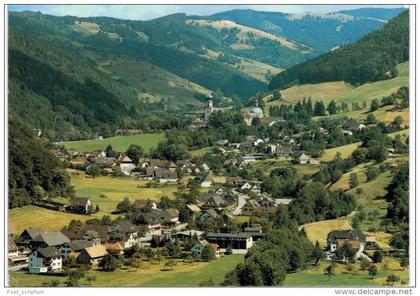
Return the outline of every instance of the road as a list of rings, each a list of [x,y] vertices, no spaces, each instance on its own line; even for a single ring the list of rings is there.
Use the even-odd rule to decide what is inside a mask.
[[[237,206],[232,213],[232,215],[236,216],[241,215],[242,211],[242,209],[246,203],[246,200],[250,197],[247,195],[245,195],[236,191],[233,190],[232,192],[236,194],[237,194],[238,198],[238,202]]]

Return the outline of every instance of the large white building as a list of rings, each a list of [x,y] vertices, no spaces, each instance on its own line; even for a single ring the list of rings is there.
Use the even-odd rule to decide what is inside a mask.
[[[262,109],[258,107],[258,102],[257,102],[255,107],[252,107],[249,111],[245,113],[244,117],[245,123],[249,126],[251,125],[254,119],[258,118],[260,119],[264,117],[264,113]]]
[[[45,248],[41,248],[34,251],[29,255],[28,262],[29,273],[44,273],[58,271],[62,269],[62,255],[60,251],[53,247],[47,247]]]
[[[206,121],[208,120],[210,116],[213,112],[214,110],[213,103],[211,95],[210,94],[207,102],[204,108],[204,117]]]

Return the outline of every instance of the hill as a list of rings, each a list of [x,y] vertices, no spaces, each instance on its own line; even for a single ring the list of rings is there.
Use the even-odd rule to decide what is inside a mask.
[[[62,48],[57,47],[52,43],[12,29],[9,33],[9,113],[24,120],[31,127],[41,129],[43,135],[53,140],[82,138],[94,132],[101,132],[104,136],[111,133],[111,129],[119,126],[122,119],[129,116],[130,107],[140,107],[135,91],[118,82],[113,80],[93,66],[88,60]]]
[[[254,28],[304,44],[309,47],[318,52],[325,52],[337,46],[352,43],[367,33],[380,28],[384,22],[396,16],[404,10],[402,9],[384,9],[370,8],[366,10],[351,10],[332,13],[310,13],[290,14],[278,12],[273,12],[246,10],[234,10],[218,13],[208,17],[208,19],[217,20],[229,20],[247,26]]]
[[[355,102],[360,104],[364,102],[370,103],[373,98],[381,99],[382,97],[387,96],[395,92],[401,87],[409,85],[409,79],[408,62],[404,62],[396,66],[398,74],[395,78],[362,84],[362,85],[356,87],[343,81],[338,81],[324,82],[313,84],[304,84],[292,86],[281,91],[283,100],[273,101],[269,102],[269,105],[278,105],[286,103],[296,103],[304,98],[310,97],[314,100],[319,100],[327,104],[332,100],[334,100],[338,103],[344,102],[349,104]],[[267,98],[271,97],[271,93]]]
[[[282,72],[273,78],[269,85],[269,89],[286,88],[292,84],[317,83],[331,81],[338,81],[342,80],[354,84],[359,84],[392,78],[398,74],[395,66],[399,63],[407,61],[409,56],[409,15],[407,10],[387,23],[380,29],[374,32],[370,33],[353,44],[341,47],[329,53],[312,60],[293,67]]]

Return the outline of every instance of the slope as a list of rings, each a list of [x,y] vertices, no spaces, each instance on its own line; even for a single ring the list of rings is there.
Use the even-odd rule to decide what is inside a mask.
[[[271,80],[269,85],[270,89],[285,88],[294,84],[317,83],[331,81],[337,81],[342,80],[354,84],[359,84],[392,78],[397,75],[396,64],[407,61],[409,56],[409,15],[407,10],[384,25],[380,30],[370,33],[351,45],[344,46],[313,60],[301,64],[282,72]]]

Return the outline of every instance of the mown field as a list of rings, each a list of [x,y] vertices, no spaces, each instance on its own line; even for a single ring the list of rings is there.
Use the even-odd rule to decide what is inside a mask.
[[[323,161],[329,161],[333,160],[337,153],[340,153],[342,158],[348,158],[352,153],[355,150],[361,145],[361,142],[357,142],[355,143],[354,143],[337,147],[328,149],[327,150],[326,148],[324,153],[319,159]]]
[[[308,287],[313,286],[377,286],[375,285],[386,286],[390,285],[386,281],[387,276],[393,274],[398,276],[402,280],[395,285],[408,285],[409,273],[408,269],[402,270],[397,259],[386,257],[382,263],[376,265],[378,269],[378,274],[373,278],[367,274],[369,273],[360,269],[360,263],[351,264],[353,269],[352,271],[347,270],[346,264],[338,264],[334,272],[335,273],[330,279],[324,275],[324,269],[330,264],[327,262],[321,262],[319,266],[287,275],[284,286],[304,286]]]
[[[84,172],[69,170],[71,177],[71,184],[73,185],[78,196],[85,196],[89,197],[94,205],[99,204],[102,213],[107,214],[115,210],[117,204],[125,198],[123,197],[128,197],[132,202],[136,199],[145,199],[158,200],[163,196],[173,197],[173,195],[177,190],[177,185],[173,184],[169,185],[162,185],[161,187],[153,188],[146,188],[145,185],[150,181],[137,180],[139,179],[128,177],[114,177],[106,176],[96,177],[95,179],[85,176]]]
[[[282,97],[288,102],[297,102],[305,98],[311,97],[313,101],[320,100],[327,104],[333,99],[338,103],[344,102],[348,103],[357,102],[361,103],[365,101],[369,103],[374,98],[380,99],[396,91],[403,86],[408,86],[409,82],[409,66],[408,61],[397,66],[399,72],[398,76],[392,79],[368,83],[356,87],[342,81],[327,82],[316,84],[309,84],[297,85],[289,88],[282,91]],[[270,103],[270,105],[277,105],[283,103],[280,101],[275,101]]]
[[[145,188],[147,181],[143,181],[128,177],[112,177],[106,176],[96,177],[95,179],[85,176],[84,172],[69,169],[68,172],[70,173],[72,186],[74,186],[77,196],[90,198],[94,206],[99,205],[100,211],[95,214],[90,216],[59,212],[34,206],[27,206],[9,210],[9,222],[13,222],[17,226],[19,231],[31,226],[34,227],[41,227],[47,229],[60,229],[68,224],[69,220],[76,219],[83,221],[91,218],[100,217],[107,214],[111,214],[116,208],[117,204],[127,197],[132,201],[136,199],[145,199],[158,200],[163,196],[173,197],[177,189],[177,185],[167,185],[156,188]],[[60,199],[61,203],[66,199]]]
[[[116,136],[108,138],[101,140],[88,140],[78,141],[60,142],[57,144],[64,145],[67,149],[71,148],[83,153],[90,152],[101,149],[105,149],[108,145],[112,145],[113,149],[118,152],[125,152],[131,144],[135,144],[139,145],[143,148],[145,152],[149,152],[152,149],[157,147],[158,143],[164,139],[165,135],[162,133],[154,133],[150,134],[142,134],[122,136]]]
[[[212,280],[217,286],[223,281],[225,273],[234,269],[237,264],[243,261],[244,255],[231,255],[209,262],[204,262],[186,263],[179,261],[173,270],[168,270],[164,265],[164,260],[159,264],[157,263],[143,262],[142,267],[137,271],[131,268],[117,270],[113,272],[104,272],[97,270],[92,270],[88,272],[87,276],[95,276],[96,280],[90,286],[107,286],[132,287],[147,286],[151,287],[176,286],[192,287],[197,286],[204,281]],[[39,286],[44,282],[49,282],[55,279],[59,280],[62,286],[67,277],[37,275],[13,272],[10,275],[10,285],[14,287],[30,287]],[[84,286],[89,285],[83,278],[80,285]]]

